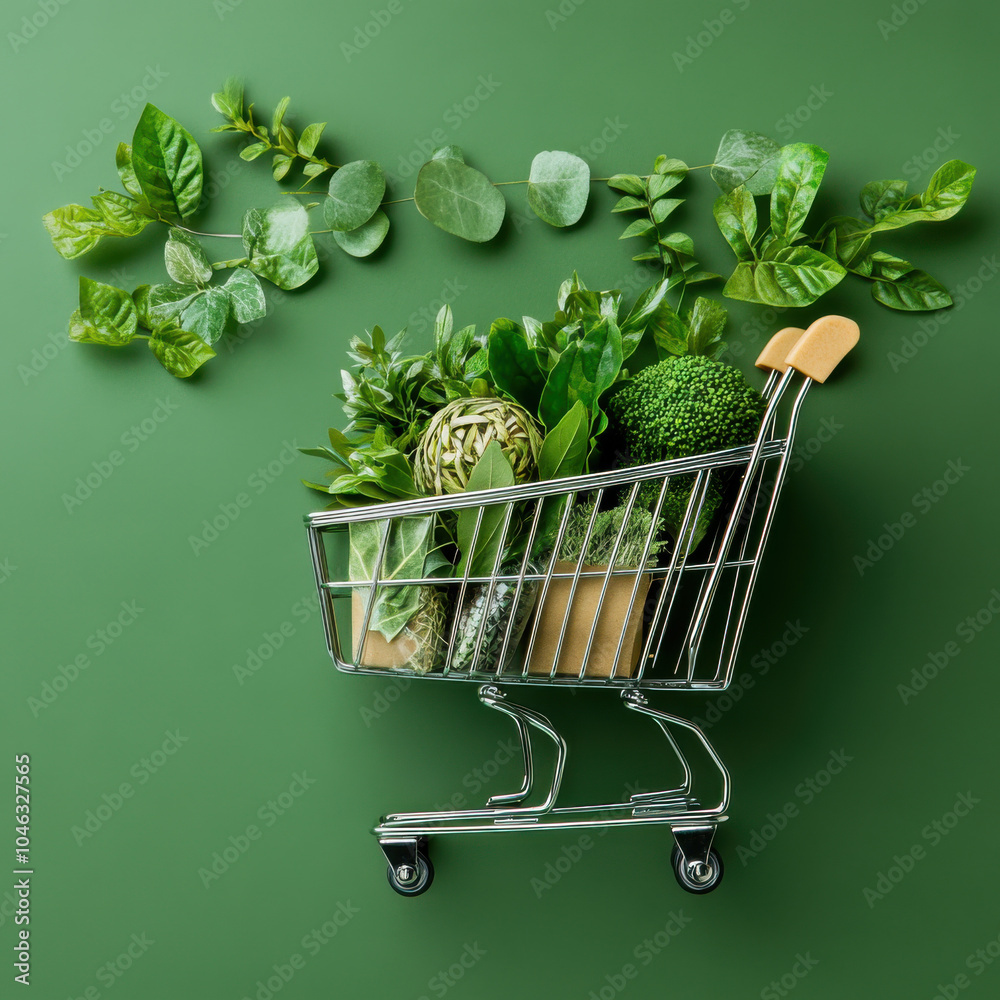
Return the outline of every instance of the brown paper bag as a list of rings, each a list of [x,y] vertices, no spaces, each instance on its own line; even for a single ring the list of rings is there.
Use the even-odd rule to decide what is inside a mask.
[[[599,610],[604,577],[581,577],[574,592],[557,669],[556,676],[578,676],[595,619],[597,623],[584,677],[610,677],[620,639],[625,636],[615,677],[631,677],[635,672],[642,649],[642,625],[645,600],[650,584],[650,576],[644,573],[640,577],[634,604],[629,615],[629,606],[635,581],[635,575],[611,576]],[[551,672],[572,586],[572,579],[553,579],[536,614],[535,641],[528,664],[528,674],[547,675]],[[555,573],[575,573],[576,563],[556,562]],[[582,570],[606,572],[607,566],[587,566]]]
[[[397,668],[407,665],[417,650],[417,640],[404,631],[391,642],[387,641],[378,630],[369,630],[364,644],[363,659],[358,659],[361,642],[361,631],[368,594],[367,589],[355,589],[352,593],[352,656],[359,666],[370,667]]]

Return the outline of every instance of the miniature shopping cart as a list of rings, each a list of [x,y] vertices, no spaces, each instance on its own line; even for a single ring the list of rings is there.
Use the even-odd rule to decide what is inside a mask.
[[[373,829],[387,861],[389,883],[400,895],[417,895],[428,888],[433,877],[427,838],[439,834],[667,824],[673,836],[672,867],[681,887],[697,894],[713,890],[724,870],[713,840],[730,802],[730,775],[699,726],[649,705],[648,690],[720,691],[729,685],[761,560],[785,474],[801,405],[813,381],[822,382],[859,339],[855,322],[830,315],[802,330],[789,327],[774,336],[756,363],[769,374],[764,392],[766,407],[756,440],[750,445],[672,461],[517,486],[314,513],[306,518],[328,649],[339,671],[477,682],[480,702],[512,718],[519,734],[524,774],[519,789],[489,797],[480,808],[388,814]],[[634,793],[627,801],[589,805],[557,805],[567,757],[566,741],[543,714],[508,700],[501,686],[514,684],[616,689],[629,710],[651,718],[660,728],[681,770],[675,788]],[[500,533],[491,572],[473,576],[471,561],[461,573],[445,577],[386,568],[394,532],[408,519],[456,518],[463,511],[473,527],[473,548],[481,532]],[[439,626],[430,637],[413,628],[390,645],[372,625],[377,596],[403,592],[429,595],[437,604]],[[618,504],[621,524],[605,566],[586,563],[586,539],[576,562],[559,558],[568,526],[582,504],[592,513],[583,531],[592,531],[598,511]],[[377,557],[370,578],[349,572],[349,527],[377,525]],[[640,493],[654,497],[650,527],[630,568],[617,558]],[[659,515],[672,484],[690,492],[676,540],[665,546]],[[551,741],[548,783],[537,782],[532,733]],[[724,498],[709,530],[696,544],[693,533],[709,497]],[[709,800],[694,794],[698,758],[715,774]],[[779,405],[794,383],[797,387],[788,414],[779,420]],[[546,531],[550,542],[542,557],[536,544]]]

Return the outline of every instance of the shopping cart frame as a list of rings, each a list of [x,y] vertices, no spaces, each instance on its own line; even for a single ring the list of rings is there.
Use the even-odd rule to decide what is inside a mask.
[[[430,835],[511,830],[560,830],[647,824],[669,824],[674,842],[672,865],[680,885],[690,892],[705,893],[717,887],[724,867],[713,843],[718,825],[727,819],[732,780],[725,765],[698,725],[649,706],[646,690],[724,690],[731,681],[753,590],[787,469],[801,408],[812,383],[824,380],[859,338],[856,323],[833,315],[816,321],[806,331],[790,327],[775,334],[756,363],[769,374],[763,393],[767,405],[755,441],[750,445],[683,459],[520,486],[312,513],[305,518],[328,651],[340,672],[478,682],[481,703],[512,718],[520,740],[524,773],[519,790],[491,796],[481,808],[386,814],[372,830],[388,862],[389,884],[402,895],[416,895],[428,889],[433,876],[427,844]],[[514,509],[533,503],[529,542],[518,572],[502,570],[499,551],[490,576],[463,575],[446,583],[457,590],[456,609],[475,588],[487,588],[487,606],[500,586],[513,586],[515,597],[495,665],[480,665],[486,618],[480,626],[471,667],[452,670],[459,612],[453,616],[443,668],[427,673],[363,665],[368,628],[379,586],[441,586],[439,578],[381,579],[380,572],[393,519],[434,515],[444,511],[476,509],[475,540],[488,509],[505,510],[502,535],[512,531]],[[545,715],[509,700],[501,684],[617,688],[627,709],[651,718],[660,728],[681,770],[681,782],[674,787],[632,794],[627,801],[589,805],[556,805],[568,756],[566,742]],[[553,581],[568,581],[571,602],[582,580],[601,580],[600,605],[614,577],[634,577],[628,616],[638,600],[643,576],[659,581],[651,619],[635,668],[622,670],[625,633],[619,641],[610,673],[602,678],[585,675],[598,624],[595,618],[578,674],[557,673],[570,614],[567,608],[549,674],[528,671],[539,628],[533,622],[520,672],[508,661],[522,637],[514,634],[514,609],[523,595],[542,606]],[[699,562],[683,545],[675,545],[667,560],[648,569],[658,515],[670,482],[680,475],[692,485],[680,537],[698,520],[712,477],[729,477],[731,500],[713,535],[701,545],[709,554]],[[626,513],[607,569],[586,568],[582,556],[571,571],[556,571],[556,554],[577,496],[596,497],[595,512],[604,497],[627,489]],[[324,536],[361,521],[386,523],[373,580],[331,579]],[[640,568],[618,569],[615,558],[642,483],[662,483]],[[656,673],[679,591],[689,580],[697,580],[697,594],[672,673]],[[367,589],[359,649],[346,657],[336,614],[335,598],[350,595],[359,585]],[[533,566],[527,554],[545,504],[563,501],[558,537],[546,567]],[[713,767],[720,787],[708,806],[694,796],[694,773],[683,742],[693,743]],[[556,749],[552,773],[540,801],[528,804],[536,788],[531,732],[543,735]],[[779,421],[779,407],[797,382],[786,421]],[[720,650],[705,658],[704,642],[711,630]],[[708,625],[723,607],[722,633]]]

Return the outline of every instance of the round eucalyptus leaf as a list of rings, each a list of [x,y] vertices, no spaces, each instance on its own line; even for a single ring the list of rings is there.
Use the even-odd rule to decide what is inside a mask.
[[[347,232],[363,226],[373,215],[380,205],[385,193],[385,176],[378,163],[368,160],[360,160],[345,164],[336,171],[331,179],[328,190],[329,196],[324,203],[324,214],[327,225],[334,231]]]
[[[384,211],[377,210],[373,216],[363,225],[357,229],[347,232],[334,231],[333,235],[335,240],[344,251],[355,257],[366,257],[375,251],[382,243],[389,229],[389,220]]]
[[[485,175],[455,158],[439,158],[428,161],[419,171],[414,192],[414,199],[418,211],[431,222],[447,232],[473,242],[485,242],[493,238],[499,230],[505,213],[506,204],[500,192]]]
[[[581,158],[571,153],[560,151],[542,151],[534,157],[530,170],[528,186],[528,204],[538,217],[550,225],[561,227],[573,225],[581,218],[589,198],[590,174],[589,165]]]

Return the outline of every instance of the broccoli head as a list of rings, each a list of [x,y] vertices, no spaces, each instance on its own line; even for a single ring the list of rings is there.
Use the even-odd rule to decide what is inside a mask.
[[[608,435],[625,453],[627,464],[640,464],[687,457],[746,444],[755,438],[766,405],[760,393],[749,385],[740,370],[703,356],[672,357],[639,372],[629,383],[613,396],[609,409]],[[694,475],[672,477],[660,513],[670,534],[678,540],[694,481]],[[697,524],[689,526],[687,541],[691,550],[701,542],[723,498],[716,476],[712,477]],[[658,495],[660,484],[648,484],[636,501],[652,508]]]
[[[749,385],[741,372],[732,366],[702,356],[686,355],[667,359],[641,371],[611,399],[609,433],[623,445],[631,462],[639,464],[686,457],[745,444],[755,438],[765,407],[761,394]]]

